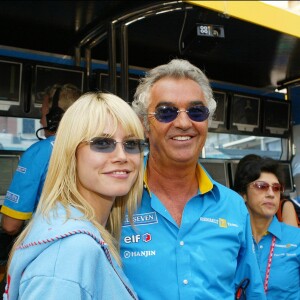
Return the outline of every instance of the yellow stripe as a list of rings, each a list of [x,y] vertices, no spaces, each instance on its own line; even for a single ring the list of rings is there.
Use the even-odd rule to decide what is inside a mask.
[[[213,188],[213,184],[210,179],[207,175],[205,171],[203,169],[199,163],[197,169],[197,174],[199,186],[199,191],[200,189],[201,194],[203,194],[209,191]]]
[[[213,184],[210,179],[205,172],[199,163],[197,166],[196,175],[197,173],[198,183],[199,189],[201,194],[203,194],[209,191],[213,188]],[[150,196],[151,198],[151,192],[148,185],[147,170],[147,164],[144,173],[144,187],[147,189]]]
[[[10,217],[21,220],[27,220],[31,218],[32,216],[32,212],[19,212],[11,209],[5,206],[2,206],[1,209],[1,213],[2,213]]]
[[[293,36],[300,37],[300,16],[291,12],[287,10],[276,7],[261,1],[198,1],[184,0],[187,2],[197,6],[200,6],[226,14],[230,17],[234,17],[240,19],[263,26],[280,32],[288,34]]]

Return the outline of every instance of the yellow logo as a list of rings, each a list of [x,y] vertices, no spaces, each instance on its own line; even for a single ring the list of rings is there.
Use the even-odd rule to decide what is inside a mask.
[[[228,227],[227,222],[225,219],[219,218],[219,226],[225,228],[227,228]]]

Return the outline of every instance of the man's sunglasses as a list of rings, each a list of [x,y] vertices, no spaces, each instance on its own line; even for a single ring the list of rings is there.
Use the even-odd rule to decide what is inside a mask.
[[[114,139],[106,137],[95,137],[88,142],[90,145],[90,149],[93,151],[103,153],[109,153],[113,152],[116,148],[116,144],[118,143],[122,143],[124,151],[130,154],[137,154],[143,152],[144,148],[146,145],[145,141],[141,139],[128,139],[121,142],[118,142]]]
[[[274,193],[283,192],[284,190],[283,186],[282,185],[278,183],[274,183],[271,185],[268,183],[264,181],[256,181],[249,184],[249,185],[253,187],[258,190],[266,192],[268,191],[270,187],[271,187]]]
[[[209,109],[205,106],[200,105],[190,106],[187,110],[180,110],[176,107],[172,106],[158,106],[155,111],[156,112],[147,113],[150,115],[154,115],[157,120],[164,123],[168,123],[174,121],[177,117],[180,112],[186,112],[191,120],[193,121],[200,122],[204,121],[208,118],[209,114]]]

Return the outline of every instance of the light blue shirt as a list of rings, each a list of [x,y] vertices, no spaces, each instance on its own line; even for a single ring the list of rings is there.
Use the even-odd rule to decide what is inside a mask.
[[[48,221],[40,216],[34,216],[34,223],[20,248],[14,253],[8,273],[8,295],[4,293],[4,300],[28,299],[33,300],[110,300],[130,300],[137,299],[127,279],[110,254],[107,246],[96,227],[92,223],[81,219],[82,213],[71,207],[71,216],[66,222],[66,212],[60,204],[57,213],[53,212]]]
[[[198,299],[213,300],[219,299],[226,300],[233,300],[237,284],[246,277],[250,279],[250,284],[247,290],[247,300],[260,300],[265,299],[262,283],[254,251],[249,215],[242,198],[235,192],[212,180],[199,165],[198,169],[199,187],[199,193],[188,201],[184,209],[180,228],[155,194],[149,191],[146,180],[141,206],[134,216],[135,230],[131,227],[127,217],[123,225],[121,241],[121,257],[123,261],[124,270],[141,300],[159,299],[164,300],[175,299],[188,300]]]
[[[300,229],[278,221],[275,216],[268,229],[268,233],[261,239],[259,243],[255,243],[256,253],[262,279],[264,282],[267,267],[267,263],[270,251],[271,244],[273,235],[276,237],[275,247],[270,270],[270,274],[267,293],[267,299],[271,300],[275,299],[296,300],[300,300]]]
[[[51,136],[34,144],[25,151],[22,156],[9,188],[5,197],[4,203],[1,209],[2,213],[16,219],[25,220],[30,219],[37,206],[41,194],[48,169],[48,166],[52,151],[55,137]]]

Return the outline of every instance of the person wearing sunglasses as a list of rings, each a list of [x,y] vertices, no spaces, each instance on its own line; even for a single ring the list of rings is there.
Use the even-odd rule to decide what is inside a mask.
[[[120,266],[119,247],[120,230],[125,211],[131,216],[142,194],[143,168],[142,160],[145,143],[142,124],[132,108],[124,101],[115,95],[102,93],[87,93],[80,97],[67,111],[62,118],[57,134],[43,191],[35,215],[16,241],[10,257],[6,290],[4,298],[8,300],[23,299],[82,299],[138,299]]]
[[[125,273],[129,278],[140,299],[179,299],[232,300],[242,281],[250,279],[245,292],[249,299],[263,300],[265,296],[253,247],[249,215],[240,195],[213,180],[198,161],[207,136],[209,122],[212,118],[216,105],[208,79],[200,69],[186,60],[174,59],[167,64],[156,67],[148,72],[137,88],[132,106],[143,121],[146,136],[149,142],[149,151],[144,160],[144,185],[142,201],[133,217],[134,226],[130,225],[131,218],[127,216],[123,224],[121,243],[121,255]]]
[[[260,274],[264,284],[264,288],[267,299],[300,299],[300,229],[278,221],[276,214],[279,206],[281,194],[284,190],[282,176],[280,172],[278,162],[268,157],[262,157],[255,155],[248,155],[240,160],[235,174],[234,185],[234,190],[238,192],[243,197],[250,214],[251,224],[256,255],[260,270]]]

